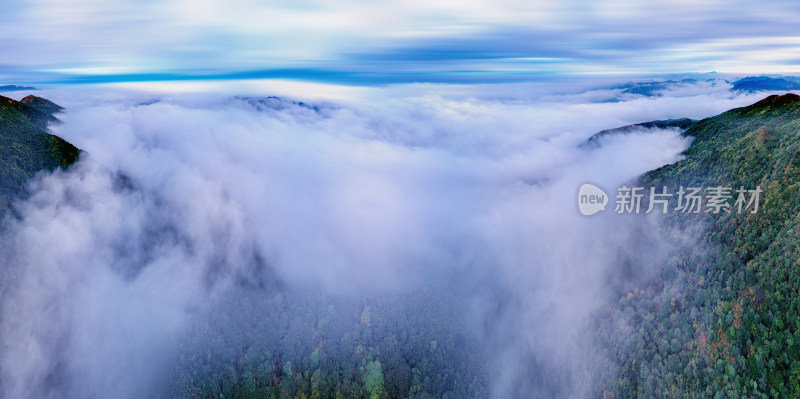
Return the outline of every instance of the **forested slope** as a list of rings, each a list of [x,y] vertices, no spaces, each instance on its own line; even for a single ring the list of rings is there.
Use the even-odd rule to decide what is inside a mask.
[[[694,137],[694,142],[685,153],[686,159],[651,172],[641,179],[639,186],[668,187],[673,194],[681,187],[731,187],[735,201],[737,188],[762,189],[759,212],[745,211],[686,213],[671,211],[664,216],[667,228],[688,232],[699,226],[697,245],[680,247],[669,260],[658,278],[622,295],[615,309],[600,317],[599,345],[609,348],[609,372],[596,389],[597,396],[609,398],[647,397],[704,397],[737,398],[800,397],[800,196],[800,97],[788,94],[783,96],[771,96],[755,104],[700,121],[683,134]],[[625,320],[627,329],[614,320]]]
[[[0,95],[0,214],[6,213],[12,200],[22,194],[27,180],[42,170],[49,170],[70,165],[77,160],[79,151],[75,146],[56,136],[47,133],[48,124],[58,122],[53,114],[61,110],[61,107],[45,99],[29,95],[20,102]]]

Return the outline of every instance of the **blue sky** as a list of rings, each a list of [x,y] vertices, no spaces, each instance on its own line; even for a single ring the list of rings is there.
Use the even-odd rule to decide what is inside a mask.
[[[305,0],[295,1],[215,0],[200,1],[4,0],[0,23],[0,79],[24,83],[227,78],[290,78],[351,83],[365,82],[526,80],[554,74],[628,74],[637,75],[715,71],[734,74],[790,74],[800,72],[800,4],[794,1],[750,2],[741,1],[673,0],[650,2],[631,0],[592,1],[574,0],[517,1],[393,0],[381,2],[354,0]]]

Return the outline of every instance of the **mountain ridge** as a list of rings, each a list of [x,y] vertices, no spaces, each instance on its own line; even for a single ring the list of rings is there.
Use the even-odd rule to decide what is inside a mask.
[[[665,129],[670,128],[687,129],[693,126],[699,121],[688,118],[679,118],[675,119],[658,120],[633,124],[610,129],[606,129],[594,134],[578,146],[584,148],[592,148],[600,145],[601,140],[611,136],[628,134],[647,129]]]
[[[10,209],[11,204],[15,199],[25,196],[25,183],[37,173],[43,170],[53,170],[57,168],[65,168],[77,161],[80,151],[77,147],[59,137],[48,133],[48,125],[60,122],[53,114],[63,108],[47,100],[33,96],[24,97],[25,102],[17,101],[0,95],[0,215],[5,215]]]

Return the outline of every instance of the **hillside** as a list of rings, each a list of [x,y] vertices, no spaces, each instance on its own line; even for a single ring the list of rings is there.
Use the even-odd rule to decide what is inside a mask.
[[[63,111],[63,107],[60,106],[46,99],[36,96],[30,95],[21,99],[19,103],[25,104],[52,117],[56,113]]]
[[[797,278],[800,268],[800,119],[800,96],[788,94],[783,96],[771,96],[751,106],[731,110],[717,116],[699,121],[683,133],[695,138],[684,160],[647,173],[638,185],[645,187],[668,186],[673,194],[679,186],[726,187],[738,188],[755,189],[758,185],[762,190],[759,211],[686,214],[674,211],[665,215],[666,225],[677,231],[687,232],[700,225],[699,243],[680,247],[657,278],[623,294],[615,309],[602,316],[599,344],[610,349],[607,360],[619,374],[609,373],[596,389],[597,397],[764,397],[800,397],[800,285]],[[629,330],[620,331],[620,327],[609,320],[626,320]]]
[[[7,212],[13,199],[23,194],[26,181],[42,170],[52,170],[58,167],[67,167],[78,159],[79,150],[75,146],[56,136],[46,133],[47,126],[58,121],[52,114],[61,110],[59,106],[47,100],[30,95],[20,102],[0,95],[0,214]]]

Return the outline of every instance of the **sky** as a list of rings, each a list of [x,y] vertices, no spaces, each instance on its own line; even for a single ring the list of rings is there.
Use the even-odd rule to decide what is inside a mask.
[[[210,0],[198,1],[4,0],[0,21],[0,79],[16,82],[91,82],[198,79],[286,78],[340,83],[502,81],[534,80],[555,74],[607,74],[640,75],[672,73],[788,74],[798,72],[800,4],[788,0],[760,2],[701,0],[669,0],[653,2],[630,0],[587,1],[583,0],[469,0],[391,0],[380,2],[357,0],[308,0],[294,1]]]

